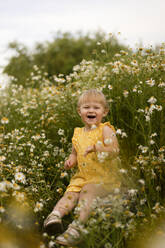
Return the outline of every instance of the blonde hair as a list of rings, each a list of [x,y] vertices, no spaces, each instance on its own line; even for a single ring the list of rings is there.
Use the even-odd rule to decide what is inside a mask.
[[[78,100],[77,107],[79,109],[81,105],[85,102],[93,100],[99,102],[105,109],[106,110],[108,111],[109,109],[109,107],[106,99],[104,95],[101,91],[99,91],[96,89],[91,89],[84,91],[81,95]]]

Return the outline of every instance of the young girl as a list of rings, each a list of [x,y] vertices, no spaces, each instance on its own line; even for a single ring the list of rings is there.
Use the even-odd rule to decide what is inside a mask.
[[[118,143],[113,126],[111,126],[109,122],[102,123],[102,119],[108,114],[108,105],[103,94],[95,89],[91,89],[84,92],[80,97],[78,101],[78,112],[84,124],[84,128],[75,128],[72,140],[72,151],[68,159],[65,161],[64,168],[69,169],[76,165],[79,167],[76,174],[72,177],[64,195],[58,202],[51,213],[44,222],[44,227],[48,232],[52,228],[55,234],[62,225],[62,217],[67,214],[77,205],[79,210],[78,218],[78,222],[74,221],[69,226],[67,230],[61,235],[56,238],[56,242],[63,245],[75,245],[81,240],[80,229],[77,223],[80,223],[80,226],[87,221],[88,218],[92,209],[92,204],[96,197],[104,197],[113,192],[114,189],[120,187],[120,181],[118,177],[117,169],[119,149]]]

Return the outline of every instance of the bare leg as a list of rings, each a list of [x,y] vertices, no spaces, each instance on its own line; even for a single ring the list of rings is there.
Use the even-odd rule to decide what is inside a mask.
[[[102,185],[96,184],[89,184],[84,186],[79,194],[79,198],[77,206],[78,212],[78,220],[79,221],[75,220],[69,225],[67,230],[61,235],[56,238],[56,242],[63,245],[73,246],[81,242],[81,239],[80,224],[84,224],[87,220],[89,216],[92,209],[92,204],[94,199],[96,199],[96,197],[103,197],[107,195],[108,195],[109,192],[104,189]]]
[[[79,215],[78,213],[79,217],[78,218],[81,223],[85,223],[87,220],[89,216],[92,209],[92,204],[95,198],[96,199],[98,197],[104,197],[110,193],[106,190],[105,190],[103,186],[98,184],[86,184],[82,189],[79,196],[79,200],[78,205],[80,206]]]
[[[62,198],[58,201],[54,208],[52,212],[56,211],[60,213],[60,217],[62,218],[62,217],[70,212],[74,208],[78,201],[79,195],[81,193],[77,192],[66,192]]]
[[[63,197],[59,200],[53,210],[44,221],[44,228],[47,233],[52,234],[59,232],[61,232],[63,228],[62,223],[62,217],[70,212],[75,206],[78,200],[79,194],[80,193],[74,192],[66,192]]]

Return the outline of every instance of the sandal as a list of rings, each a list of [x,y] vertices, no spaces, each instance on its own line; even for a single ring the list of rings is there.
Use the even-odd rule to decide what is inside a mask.
[[[70,224],[67,230],[61,235],[56,238],[56,243],[63,245],[69,246],[73,246],[79,244],[82,240],[81,236],[80,235],[80,231],[71,224]]]
[[[55,235],[54,234],[62,232],[63,230],[62,220],[60,216],[57,214],[53,212],[51,213],[50,213],[44,222],[44,228],[45,232],[46,232],[51,235]]]

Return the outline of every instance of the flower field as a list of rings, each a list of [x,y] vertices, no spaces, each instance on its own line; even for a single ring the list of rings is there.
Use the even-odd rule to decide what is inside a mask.
[[[82,231],[84,235],[84,242],[78,247],[95,248],[121,248],[138,247],[137,240],[144,240],[153,231],[158,222],[164,220],[165,168],[165,48],[163,44],[157,52],[150,48],[139,48],[135,51],[127,50],[122,50],[109,61],[109,48],[104,46],[104,42],[99,42],[95,60],[89,61],[83,60],[80,64],[73,67],[73,72],[67,76],[61,75],[55,75],[51,81],[46,78],[46,74],[35,66],[30,79],[30,87],[26,88],[12,84],[0,93],[0,218],[1,224],[0,241],[17,245],[9,247],[34,247],[42,248],[61,247],[55,244],[54,237],[41,232],[43,221],[51,210],[57,201],[63,194],[71,176],[75,172],[72,170],[66,172],[63,167],[64,162],[71,150],[71,138],[75,127],[83,125],[76,111],[76,100],[83,90],[96,87],[104,93],[109,103],[110,111],[105,120],[115,126],[120,145],[122,189],[116,191],[114,195],[109,197],[103,202],[96,201],[94,210],[86,226]],[[76,212],[63,219],[66,226],[76,214]],[[18,240],[13,239],[15,234],[19,234]],[[159,229],[159,235],[165,235]],[[23,240],[26,240],[27,244],[22,245]]]

